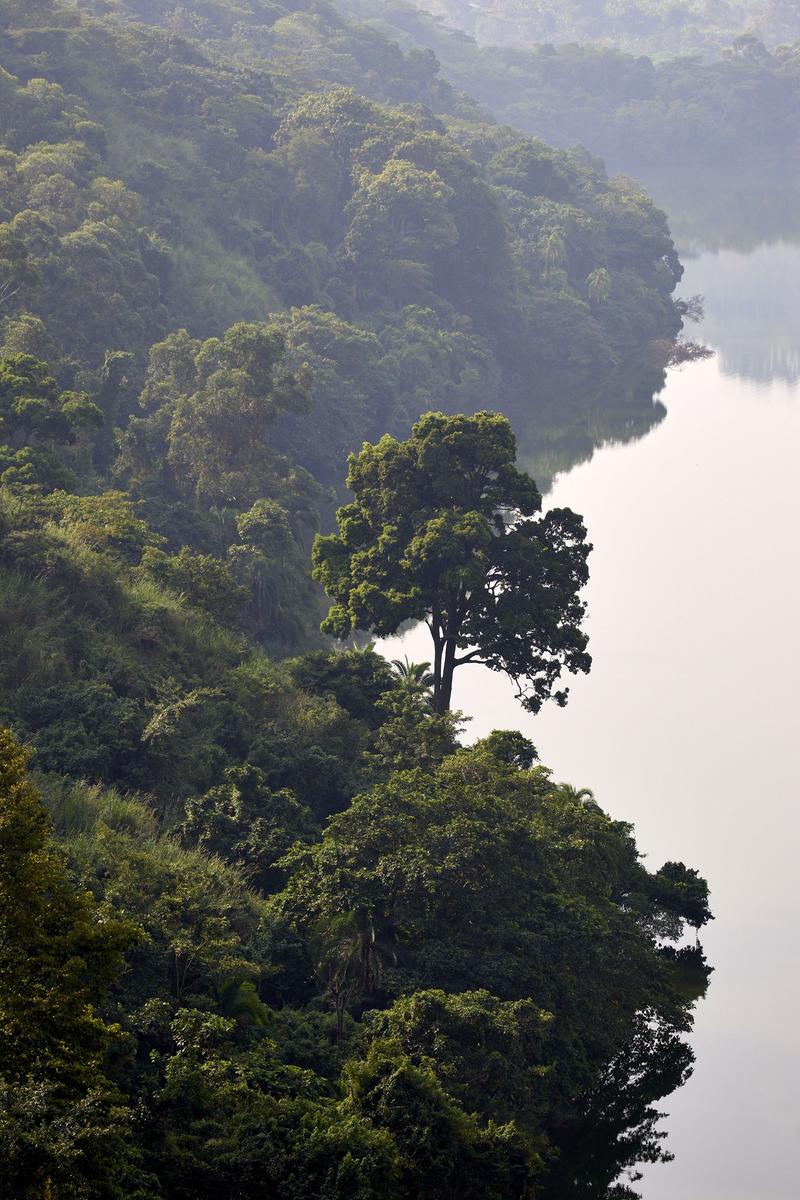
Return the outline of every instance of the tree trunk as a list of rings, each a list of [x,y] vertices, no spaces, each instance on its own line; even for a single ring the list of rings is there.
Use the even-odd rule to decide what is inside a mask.
[[[453,676],[455,668],[456,645],[455,638],[447,637],[444,642],[444,654],[439,650],[434,676],[433,702],[432,706],[435,713],[441,715],[449,711],[452,696]]]
[[[441,633],[439,609],[434,608],[430,625],[430,629],[434,645],[434,653],[433,672],[434,678],[432,708],[437,713],[444,711],[440,706],[442,690],[442,655],[443,643]]]
[[[433,615],[432,633],[434,642],[434,669],[433,710],[439,716],[449,711],[452,696],[453,676],[456,664],[457,639],[462,619],[458,607],[460,596],[452,596],[445,624],[441,626],[439,613],[435,611]]]
[[[445,647],[440,694],[441,704],[440,713],[448,712],[451,702],[456,652],[456,643],[455,636],[449,636],[445,643]]]

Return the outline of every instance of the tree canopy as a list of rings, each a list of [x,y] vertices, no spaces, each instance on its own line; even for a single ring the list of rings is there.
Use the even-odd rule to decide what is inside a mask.
[[[679,861],[648,872],[627,826],[603,814],[587,791],[554,784],[529,740],[510,729],[463,748],[460,716],[447,710],[455,665],[482,661],[517,678],[527,706],[565,697],[561,673],[588,668],[580,592],[589,548],[579,516],[542,510],[540,492],[520,464],[536,461],[539,484],[617,431],[631,437],[660,418],[652,399],[686,307],[672,297],[681,272],[665,219],[644,194],[580,150],[560,151],[501,124],[442,78],[436,57],[343,17],[323,0],[75,0],[0,0],[0,1018],[0,1145],[3,1200],[427,1200],[617,1197],[616,1173],[661,1156],[656,1103],[691,1070],[685,1035],[709,975],[701,948],[681,939],[710,919],[706,880]],[[429,619],[438,641],[438,678],[419,663],[388,664],[372,646],[334,649],[319,631],[322,600],[308,561],[319,528],[318,567],[336,591],[331,628],[392,628],[407,615]],[[351,466],[356,497],[333,535],[347,456],[368,441]]]
[[[581,152],[555,150],[497,123],[443,79],[434,55],[401,46],[321,5],[310,15],[299,0],[289,7],[215,0],[195,19],[173,3],[123,0],[62,6],[55,0],[40,0],[35,9],[6,1],[0,10],[5,35],[0,114],[0,290],[5,345],[48,361],[61,389],[93,392],[109,354],[129,353],[126,395],[107,394],[112,424],[123,429],[134,408],[149,349],[183,327],[201,343],[242,322],[272,323],[279,312],[297,366],[311,349],[317,374],[309,397],[320,420],[300,438],[291,412],[282,411],[274,432],[304,468],[340,479],[347,452],[387,431],[403,437],[419,414],[434,406],[448,412],[504,409],[547,466],[585,454],[598,435],[597,407],[612,415],[618,436],[630,428],[631,410],[650,423],[659,417],[651,399],[662,378],[652,345],[677,335],[681,318],[671,294],[680,275],[665,219],[647,198]],[[208,425],[212,411],[237,411],[237,390],[220,379],[204,387],[202,419]],[[337,428],[328,441],[318,433],[330,417]]]
[[[614,169],[648,180],[691,166],[737,169],[746,161],[759,173],[784,170],[797,152],[796,111],[800,86],[800,16],[792,0],[680,0],[667,4],[657,0],[552,0],[494,0],[480,7],[463,0],[439,0],[434,14],[408,0],[376,4],[369,0],[341,0],[345,11],[387,34],[436,54],[449,81],[481,101],[502,120],[557,147],[586,146]],[[563,203],[565,197],[562,181],[552,180],[544,193]]]
[[[342,639],[354,628],[389,634],[411,618],[427,622],[433,642],[433,706],[438,713],[449,709],[455,668],[478,662],[512,676],[524,706],[535,712],[550,695],[564,705],[568,690],[555,688],[563,670],[588,672],[591,663],[581,622],[585,607],[578,593],[588,579],[586,531],[580,518],[567,509],[554,509],[539,517],[542,499],[533,480],[515,466],[516,444],[507,418],[483,411],[471,417],[426,413],[403,443],[389,436],[351,456],[347,484],[356,498],[337,512],[339,533],[317,537],[313,551],[314,573],[334,601],[322,629]]]
[[[76,892],[54,843],[47,812],[26,776],[27,755],[8,729],[0,726],[0,1146],[3,1152],[3,1194],[29,1197],[67,1194],[73,1180],[83,1177],[91,1181],[91,1194],[100,1196],[117,1169],[112,1157],[119,1153],[127,1131],[123,1098],[103,1071],[104,1058],[119,1032],[103,1019],[102,1006],[110,986],[122,966],[122,950],[134,940],[135,928],[130,922],[103,921],[89,891]]]
[[[615,1178],[643,1157],[661,1157],[653,1104],[685,1078],[692,1058],[680,1035],[687,1013],[679,990],[684,969],[697,997],[705,988],[708,973],[700,954],[656,948],[661,931],[677,939],[686,924],[702,926],[710,918],[704,882],[681,864],[667,864],[651,876],[639,861],[628,825],[608,819],[589,795],[553,785],[545,768],[512,766],[489,743],[448,755],[434,770],[409,769],[356,798],[348,810],[332,819],[318,844],[296,848],[286,859],[291,878],[274,906],[307,936],[336,929],[326,951],[338,966],[346,944],[350,1009],[363,1009],[372,1036],[391,1039],[419,1068],[431,1063],[461,1105],[491,1128],[512,1118],[528,1155],[528,1175],[546,1197],[610,1196]],[[538,1176],[551,1139],[571,1144],[570,1159]],[[402,1114],[383,1108],[391,1096],[387,1079],[373,1094],[380,1120],[400,1121]],[[524,1177],[502,1195],[526,1196]],[[510,1135],[504,1150],[507,1171],[516,1151]]]

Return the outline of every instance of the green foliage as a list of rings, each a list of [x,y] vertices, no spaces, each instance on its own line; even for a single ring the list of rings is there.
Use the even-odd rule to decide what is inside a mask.
[[[113,1183],[124,1146],[127,1122],[124,1102],[103,1071],[103,1058],[119,1031],[103,1018],[101,1005],[122,964],[121,951],[135,936],[130,922],[103,920],[88,891],[75,891],[53,842],[46,812],[25,774],[27,755],[6,728],[0,732],[0,1103],[0,1142],[4,1155],[4,1194],[25,1197],[118,1195]]]
[[[496,1200],[511,1196],[524,1200],[533,1197],[538,1162],[513,1126],[483,1126],[446,1093],[429,1063],[415,1065],[391,1042],[375,1041],[364,1061],[351,1064],[346,1072],[347,1104],[378,1127],[389,1130],[399,1150],[400,1194],[427,1200],[444,1200],[454,1194],[475,1200],[484,1195]]]
[[[175,397],[167,439],[167,460],[180,476],[192,482],[199,493],[216,503],[255,499],[265,491],[265,482],[261,476],[270,449],[264,437],[271,421],[283,409],[300,410],[305,400],[300,380],[277,371],[285,345],[278,334],[267,327],[241,323],[229,328],[221,339],[210,339],[195,348],[194,377],[186,381],[181,392]]]
[[[354,628],[392,634],[406,619],[425,619],[433,639],[433,707],[440,714],[449,709],[455,667],[479,661],[514,678],[524,705],[535,712],[552,692],[562,669],[589,671],[590,661],[580,623],[584,609],[577,592],[587,580],[585,531],[579,517],[567,510],[554,510],[537,520],[541,499],[533,480],[515,467],[515,442],[508,421],[498,414],[480,413],[471,418],[429,413],[414,426],[411,437],[403,443],[388,436],[351,457],[347,484],[356,499],[338,512],[339,534],[318,537],[314,549],[314,572],[334,602],[322,629],[342,638]],[[553,693],[563,705],[567,692]]]
[[[0,304],[9,303],[26,286],[33,285],[39,281],[38,273],[30,261],[28,250],[25,244],[8,226],[4,226],[0,232],[0,295]]]
[[[152,1157],[159,1166],[165,1195],[177,1198],[211,1198],[235,1192],[245,1200],[257,1200],[266,1193],[297,1200],[323,1196],[336,1200],[372,1200],[400,1195],[392,1185],[396,1176],[396,1152],[389,1137],[356,1116],[340,1111],[334,1103],[317,1101],[301,1093],[308,1088],[307,1072],[290,1072],[273,1063],[263,1050],[244,1057],[225,1045],[226,1025],[205,1015],[176,1029],[179,1049],[167,1062],[164,1087],[158,1095],[163,1134]]]
[[[154,547],[148,547],[142,555],[141,568],[145,574],[163,586],[185,597],[190,604],[201,609],[224,624],[234,623],[241,608],[247,599],[247,591],[235,583],[227,564],[211,555],[194,553],[187,547],[183,547],[177,555],[170,555]]]
[[[358,648],[336,653],[323,651],[313,652],[288,662],[287,665],[295,682],[305,690],[316,695],[330,696],[355,719],[373,728],[381,724],[382,719],[377,707],[380,698],[392,688],[394,680],[391,670],[385,660],[370,645],[363,650]]]
[[[83,839],[80,852],[83,871],[100,876],[102,904],[112,913],[123,912],[141,927],[141,944],[129,955],[129,971],[117,988],[124,1007],[135,1021],[146,1014],[137,1010],[154,997],[180,1004],[193,994],[226,996],[225,987],[230,979],[260,981],[269,972],[270,930],[263,913],[263,906],[237,873],[220,861],[189,850],[183,850],[172,840],[109,827],[101,817],[91,839]]]
[[[298,1051],[298,1034],[289,1014],[272,1013],[258,996],[279,972],[280,930],[268,916],[262,899],[249,890],[234,868],[157,832],[141,803],[94,789],[78,789],[69,794],[51,785],[48,790],[62,836],[66,834],[76,869],[90,880],[106,925],[120,911],[139,926],[138,941],[112,994],[124,1020],[128,1051],[115,1057],[115,1072],[121,1086],[139,1102],[140,1167],[146,1181],[142,1195],[218,1197],[235,1185],[241,1195],[257,1200],[267,1178],[279,1193],[309,1200],[317,1194],[349,1196],[348,1185],[371,1200],[381,1195],[380,1179],[394,1170],[392,1142],[337,1106],[329,1082],[307,1066],[291,1066],[291,1058],[311,1054],[329,1068],[325,1034],[314,1048],[313,1016],[303,1017],[304,1051]],[[282,1052],[267,1032],[282,1032]]]
[[[487,7],[476,7],[461,0],[437,0],[436,16],[404,0],[393,0],[377,5],[359,0],[342,0],[344,11],[403,43],[435,51],[450,82],[462,88],[510,125],[560,146],[586,145],[616,169],[638,174],[654,168],[739,166],[745,160],[763,167],[782,167],[795,148],[800,24],[795,6],[778,0],[692,0],[667,4],[654,0],[626,0],[626,4],[577,0],[495,1]],[[550,151],[540,145],[533,170],[530,151],[503,157],[502,183],[524,191],[529,180],[540,194],[563,202],[571,190]]]
[[[365,758],[376,778],[385,778],[395,771],[409,769],[415,766],[430,767],[441,762],[444,757],[455,749],[458,735],[465,720],[460,713],[434,711],[431,697],[401,684],[400,688],[386,693],[377,701],[376,708],[385,717]]]
[[[529,1000],[504,1001],[487,991],[452,993],[437,989],[420,991],[396,1000],[386,1011],[369,1013],[370,1035],[397,1039],[407,1055],[418,1065],[432,1060],[448,1091],[458,1099],[466,1111],[480,1114],[483,1119],[503,1123],[514,1121],[535,1142],[545,1109],[545,1097],[549,1088],[548,1076],[553,1073],[548,1036],[553,1017]]]
[[[142,563],[143,574],[174,590],[224,624],[243,624],[249,634],[273,648],[308,644],[316,601],[307,579],[305,539],[318,523],[319,485],[271,445],[271,429],[280,413],[303,411],[306,403],[305,366],[289,364],[284,336],[276,324],[239,323],[226,331],[222,338],[192,339],[184,329],[152,347],[140,405],[147,415],[132,417],[125,431],[116,471],[142,499],[149,518],[179,554],[148,553]]]
[[[435,770],[398,772],[333,819],[317,845],[295,849],[285,862],[293,874],[275,909],[315,939],[322,921],[335,951],[332,998],[343,1008],[365,1003],[365,949],[379,942],[392,948],[379,973],[384,1012],[368,1018],[370,1036],[395,1038],[422,1070],[431,1062],[450,1094],[488,1121],[516,1121],[536,1148],[576,1144],[580,1136],[606,1142],[606,1165],[600,1168],[568,1158],[575,1196],[588,1187],[610,1187],[619,1170],[641,1157],[660,1157],[652,1103],[683,1079],[692,1057],[679,1037],[688,1013],[675,960],[659,951],[661,937],[680,938],[687,911],[681,898],[666,895],[639,862],[628,827],[607,818],[590,799],[551,784],[546,770],[512,768],[483,747],[449,756]],[[649,905],[628,903],[631,894],[650,895]],[[631,1108],[615,1107],[630,1087]],[[562,1195],[556,1182],[542,1194]]]
[[[223,769],[248,761],[266,772],[272,791],[290,788],[319,814],[343,806],[351,795],[367,723],[376,725],[371,702],[392,682],[385,667],[352,718],[325,687],[314,697],[292,681],[290,671],[274,667],[243,635],[238,613],[245,627],[252,621],[251,605],[259,602],[261,620],[269,617],[263,591],[250,600],[241,585],[232,581],[242,559],[220,560],[187,550],[170,557],[155,544],[160,540],[124,493],[78,496],[60,493],[35,498],[0,492],[0,674],[3,714],[30,742],[40,769],[154,791],[164,803],[170,795],[201,795],[221,782]],[[248,551],[269,570],[283,538],[296,545],[281,506],[263,501],[242,517],[241,530],[259,546]],[[276,617],[265,631],[277,640],[280,626]]]
[[[55,380],[49,374],[45,364],[31,355],[18,352],[0,356],[0,485],[23,491],[38,492],[69,485],[75,479],[67,464],[80,465],[80,452],[66,455],[63,447],[75,445],[82,429],[100,426],[104,420],[100,409],[82,392],[60,392]]]
[[[187,839],[224,856],[229,861],[235,863],[261,892],[270,892],[281,882],[281,874],[274,869],[274,864],[296,840],[311,841],[318,829],[308,808],[299,803],[288,788],[275,793],[268,788],[264,772],[251,766],[227,768],[224,782],[203,796],[187,802],[183,832]]]
[[[108,3],[100,19],[42,1],[40,16],[7,9],[8,55],[0,169],[8,188],[0,229],[9,249],[8,321],[42,320],[52,346],[36,346],[52,360],[63,387],[95,381],[108,352],[133,352],[137,378],[149,346],[183,325],[195,339],[221,338],[226,328],[296,306],[300,313],[280,319],[295,369],[310,361],[319,373],[310,395],[320,419],[310,432],[285,414],[278,423],[278,443],[326,484],[338,481],[345,455],[365,437],[404,431],[431,406],[451,413],[501,405],[526,424],[589,431],[587,394],[621,362],[637,370],[650,341],[675,337],[681,318],[670,297],[677,277],[661,267],[673,250],[661,214],[584,158],[553,152],[495,124],[437,77],[438,65],[429,51],[402,50],[362,25],[349,24],[325,6],[311,14],[252,3],[235,9],[220,0],[194,19],[164,4]],[[187,392],[176,415],[169,460],[202,490],[227,496],[247,475],[244,446],[227,440],[228,419],[259,424],[259,409],[243,378],[224,375]],[[611,277],[605,302],[587,301],[587,278],[605,269]],[[548,268],[541,249],[562,239],[567,273]],[[110,419],[124,427],[131,412],[127,401]],[[120,14],[150,23],[148,28],[118,21]]]
[[[283,365],[285,342],[276,326],[241,322],[229,328],[221,338],[211,338],[201,342],[182,329],[151,349],[149,371],[140,403],[152,414],[135,422],[129,433],[132,464],[149,473],[171,467],[180,486],[189,487],[209,503],[247,505],[274,486],[268,431],[280,411],[303,411],[305,395],[301,374],[288,372]]]
[[[448,18],[448,23],[470,31],[484,44],[529,45],[543,42],[552,45],[586,43],[622,48],[636,54],[714,57],[734,40],[751,40],[755,32],[773,44],[794,40],[800,31],[795,8],[782,0],[677,0],[666,5],[659,0],[627,0],[623,5],[610,0],[537,0],[532,4],[520,4],[518,0],[496,0],[490,7],[471,11],[463,0],[442,0],[436,10]]]
[[[653,343],[666,355],[688,307],[671,299],[681,271],[663,218],[644,195],[581,152],[561,152],[500,125],[440,78],[434,54],[398,45],[320,4],[214,0],[188,10],[165,0],[0,1],[0,306],[0,716],[26,743],[52,826],[24,773],[24,755],[9,733],[0,733],[0,1132],[7,1200],[263,1200],[396,1200],[614,1195],[616,1174],[661,1155],[655,1102],[685,1079],[692,1056],[681,1039],[709,977],[701,947],[680,941],[709,918],[706,881],[679,862],[646,872],[628,828],[605,817],[587,793],[553,785],[523,736],[503,730],[461,750],[459,715],[446,711],[453,667],[474,654],[522,679],[529,708],[554,691],[561,668],[587,668],[578,589],[585,578],[585,530],[573,513],[539,515],[540,493],[517,465],[508,414],[549,471],[590,452],[597,439],[655,421]],[[427,664],[388,665],[371,647],[331,652],[317,634],[320,598],[308,574],[313,534],[330,526],[345,459],[367,439],[350,470],[357,501],[342,510],[340,533],[318,542],[317,565],[337,599],[336,632],[437,613],[433,698]]]
[[[495,730],[491,734],[475,743],[475,749],[485,750],[501,763],[511,768],[531,769],[538,758],[538,754],[534,745],[517,730]]]

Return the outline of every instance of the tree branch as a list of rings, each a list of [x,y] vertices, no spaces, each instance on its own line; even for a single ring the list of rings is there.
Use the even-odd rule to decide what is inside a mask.
[[[479,662],[486,666],[486,660],[481,658],[482,651],[477,649],[462,657],[454,659],[454,666],[462,665],[474,662]]]

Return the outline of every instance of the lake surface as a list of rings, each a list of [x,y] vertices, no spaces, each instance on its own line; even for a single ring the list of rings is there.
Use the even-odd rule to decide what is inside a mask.
[[[714,359],[672,371],[662,395],[667,418],[639,442],[604,447],[585,463],[558,478],[545,505],[568,505],[584,515],[595,547],[587,592],[593,671],[573,682],[567,709],[548,705],[536,719],[519,708],[508,681],[477,666],[457,671],[454,704],[472,717],[469,740],[496,728],[520,728],[531,738],[557,779],[592,788],[599,803],[615,817],[632,821],[650,866],[680,858],[709,877],[716,920],[702,938],[714,971],[708,996],[698,1007],[695,1033],[696,1069],[687,1086],[663,1103],[675,1162],[647,1170],[641,1187],[645,1200],[796,1200],[800,1192],[800,1062],[800,933],[800,732],[798,728],[800,552],[800,246],[771,227],[762,240],[754,232],[727,248],[688,231],[681,223],[686,275],[679,293],[706,295],[706,320],[698,335],[716,350]],[[430,658],[427,630],[418,628],[380,645],[388,657]]]

